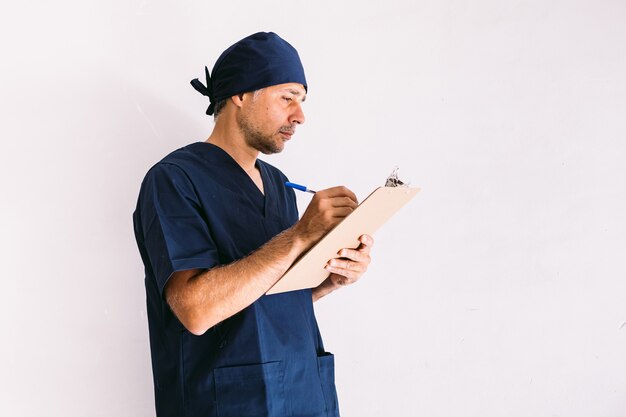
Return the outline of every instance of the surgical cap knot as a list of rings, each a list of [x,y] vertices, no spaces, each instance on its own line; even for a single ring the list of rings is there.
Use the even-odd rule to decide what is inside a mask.
[[[215,105],[215,101],[214,97],[212,93],[212,84],[208,69],[205,65],[206,86],[201,83],[197,78],[191,81],[191,85],[199,92],[203,95],[209,97],[210,101],[210,104],[206,112],[207,115],[212,115],[214,111]]]

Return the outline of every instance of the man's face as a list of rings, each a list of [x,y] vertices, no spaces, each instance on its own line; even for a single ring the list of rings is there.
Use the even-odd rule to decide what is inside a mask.
[[[237,115],[237,122],[243,134],[247,145],[265,154],[279,153],[283,150],[285,142],[290,139],[295,132],[296,125],[304,123],[305,119],[302,109],[302,104],[306,97],[306,92],[303,86],[297,83],[288,83],[265,88],[256,93],[245,93],[242,106]]]

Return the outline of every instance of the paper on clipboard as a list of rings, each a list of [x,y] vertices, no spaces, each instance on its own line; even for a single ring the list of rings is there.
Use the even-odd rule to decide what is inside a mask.
[[[410,187],[393,187],[385,186],[376,189],[349,215],[292,265],[279,281],[266,293],[268,295],[308,288],[313,288],[319,285],[330,275],[324,268],[330,259],[339,257],[338,250],[345,248],[356,248],[359,244],[358,238],[364,234],[372,235],[391,217],[419,192],[420,188]]]

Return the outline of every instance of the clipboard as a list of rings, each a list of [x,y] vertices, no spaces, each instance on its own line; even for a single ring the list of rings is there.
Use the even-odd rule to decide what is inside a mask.
[[[276,284],[267,291],[267,295],[315,287],[322,283],[330,274],[324,267],[330,259],[339,258],[338,251],[344,248],[355,248],[359,246],[358,238],[364,234],[372,235],[389,219],[418,193],[421,189],[413,187],[395,187],[385,186],[376,188],[350,215],[345,218],[293,264]]]

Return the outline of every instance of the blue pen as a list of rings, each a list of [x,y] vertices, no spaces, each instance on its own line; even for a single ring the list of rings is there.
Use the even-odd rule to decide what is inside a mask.
[[[309,189],[305,186],[289,182],[285,182],[286,187],[290,187],[301,191],[310,193],[314,194],[317,192],[316,191]]]

